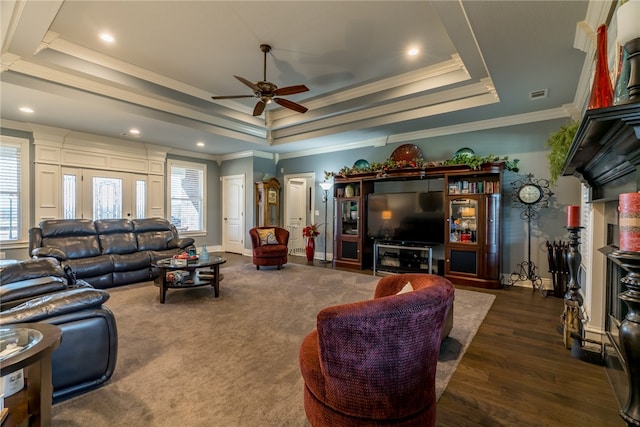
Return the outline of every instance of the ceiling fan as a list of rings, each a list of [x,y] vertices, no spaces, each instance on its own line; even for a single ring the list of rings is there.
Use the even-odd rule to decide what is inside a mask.
[[[217,100],[222,99],[245,98],[255,97],[259,99],[254,108],[253,112],[253,116],[258,116],[262,114],[267,104],[273,101],[282,106],[303,114],[309,109],[301,105],[287,99],[279,98],[279,96],[295,94],[305,92],[309,90],[305,85],[296,85],[279,88],[274,84],[266,80],[266,67],[267,53],[271,51],[271,46],[267,44],[261,44],[260,49],[264,54],[264,77],[263,81],[259,81],[254,83],[240,76],[234,75],[234,77],[253,90],[253,95],[241,95],[219,96],[213,96],[212,98]]]

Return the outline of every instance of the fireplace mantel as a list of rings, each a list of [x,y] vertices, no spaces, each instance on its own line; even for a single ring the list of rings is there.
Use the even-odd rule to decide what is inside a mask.
[[[590,188],[590,202],[604,202],[605,210],[616,208],[616,217],[619,194],[640,191],[640,102],[586,111],[568,152],[564,167],[563,176],[575,175]],[[615,234],[618,229],[618,221],[615,217],[610,223],[602,224],[595,228],[606,231],[607,250],[606,275],[604,279],[606,316],[606,333],[615,352],[605,352],[605,363],[612,386],[621,406],[620,415],[629,426],[640,426],[640,381],[639,376],[640,334],[636,315],[640,302],[635,291],[623,289],[622,282],[629,288],[628,278],[622,279],[626,273],[619,265],[613,265],[616,257],[610,254],[622,254],[617,257],[631,256],[629,252],[620,252],[613,242],[617,241]]]
[[[585,113],[568,153],[563,172],[565,176],[574,175],[591,188],[591,201],[617,200],[619,193],[634,192],[640,190],[640,179],[638,178],[640,169],[640,103],[634,103],[590,110]]]

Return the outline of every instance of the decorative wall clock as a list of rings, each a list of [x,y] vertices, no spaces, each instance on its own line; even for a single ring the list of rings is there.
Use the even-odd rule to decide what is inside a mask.
[[[535,179],[532,173],[525,175],[525,179],[520,179],[511,183],[512,187],[512,192],[511,197],[514,208],[522,209],[520,216],[521,219],[527,221],[528,256],[526,261],[518,264],[517,271],[511,273],[509,282],[505,285],[506,289],[512,286],[519,281],[531,281],[533,290],[539,290],[542,295],[546,296],[547,292],[542,286],[542,280],[537,271],[537,267],[531,260],[531,224],[532,220],[536,220],[540,218],[539,209],[547,208],[550,197],[554,194],[549,190],[549,181],[545,179]]]

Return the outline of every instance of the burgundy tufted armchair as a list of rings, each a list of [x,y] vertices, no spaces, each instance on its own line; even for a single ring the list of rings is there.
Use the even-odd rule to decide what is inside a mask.
[[[383,278],[378,283],[373,300],[335,306],[323,309],[317,316],[317,329],[308,334],[302,344],[299,355],[300,366],[305,385],[304,404],[307,417],[312,426],[421,426],[435,426],[436,414],[435,375],[443,328],[454,299],[454,286],[444,277],[422,274],[403,274]],[[397,294],[409,281],[414,291]]]
[[[252,260],[258,271],[261,266],[277,266],[278,271],[287,262],[289,231],[285,229],[271,226],[272,227],[255,227],[249,230],[252,247]],[[262,245],[258,231],[267,229],[274,229],[277,242],[263,242]]]

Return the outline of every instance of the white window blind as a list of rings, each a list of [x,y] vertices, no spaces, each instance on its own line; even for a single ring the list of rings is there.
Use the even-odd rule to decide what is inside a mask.
[[[206,176],[206,165],[202,164],[185,162],[169,161],[169,181],[170,219],[171,223],[175,225],[178,230],[186,232],[197,232],[205,230],[204,220],[205,216],[205,203],[204,199]]]
[[[0,147],[0,189],[0,241],[13,242],[26,240],[28,217],[28,184],[27,180],[28,174],[28,145],[26,140],[2,136]]]

